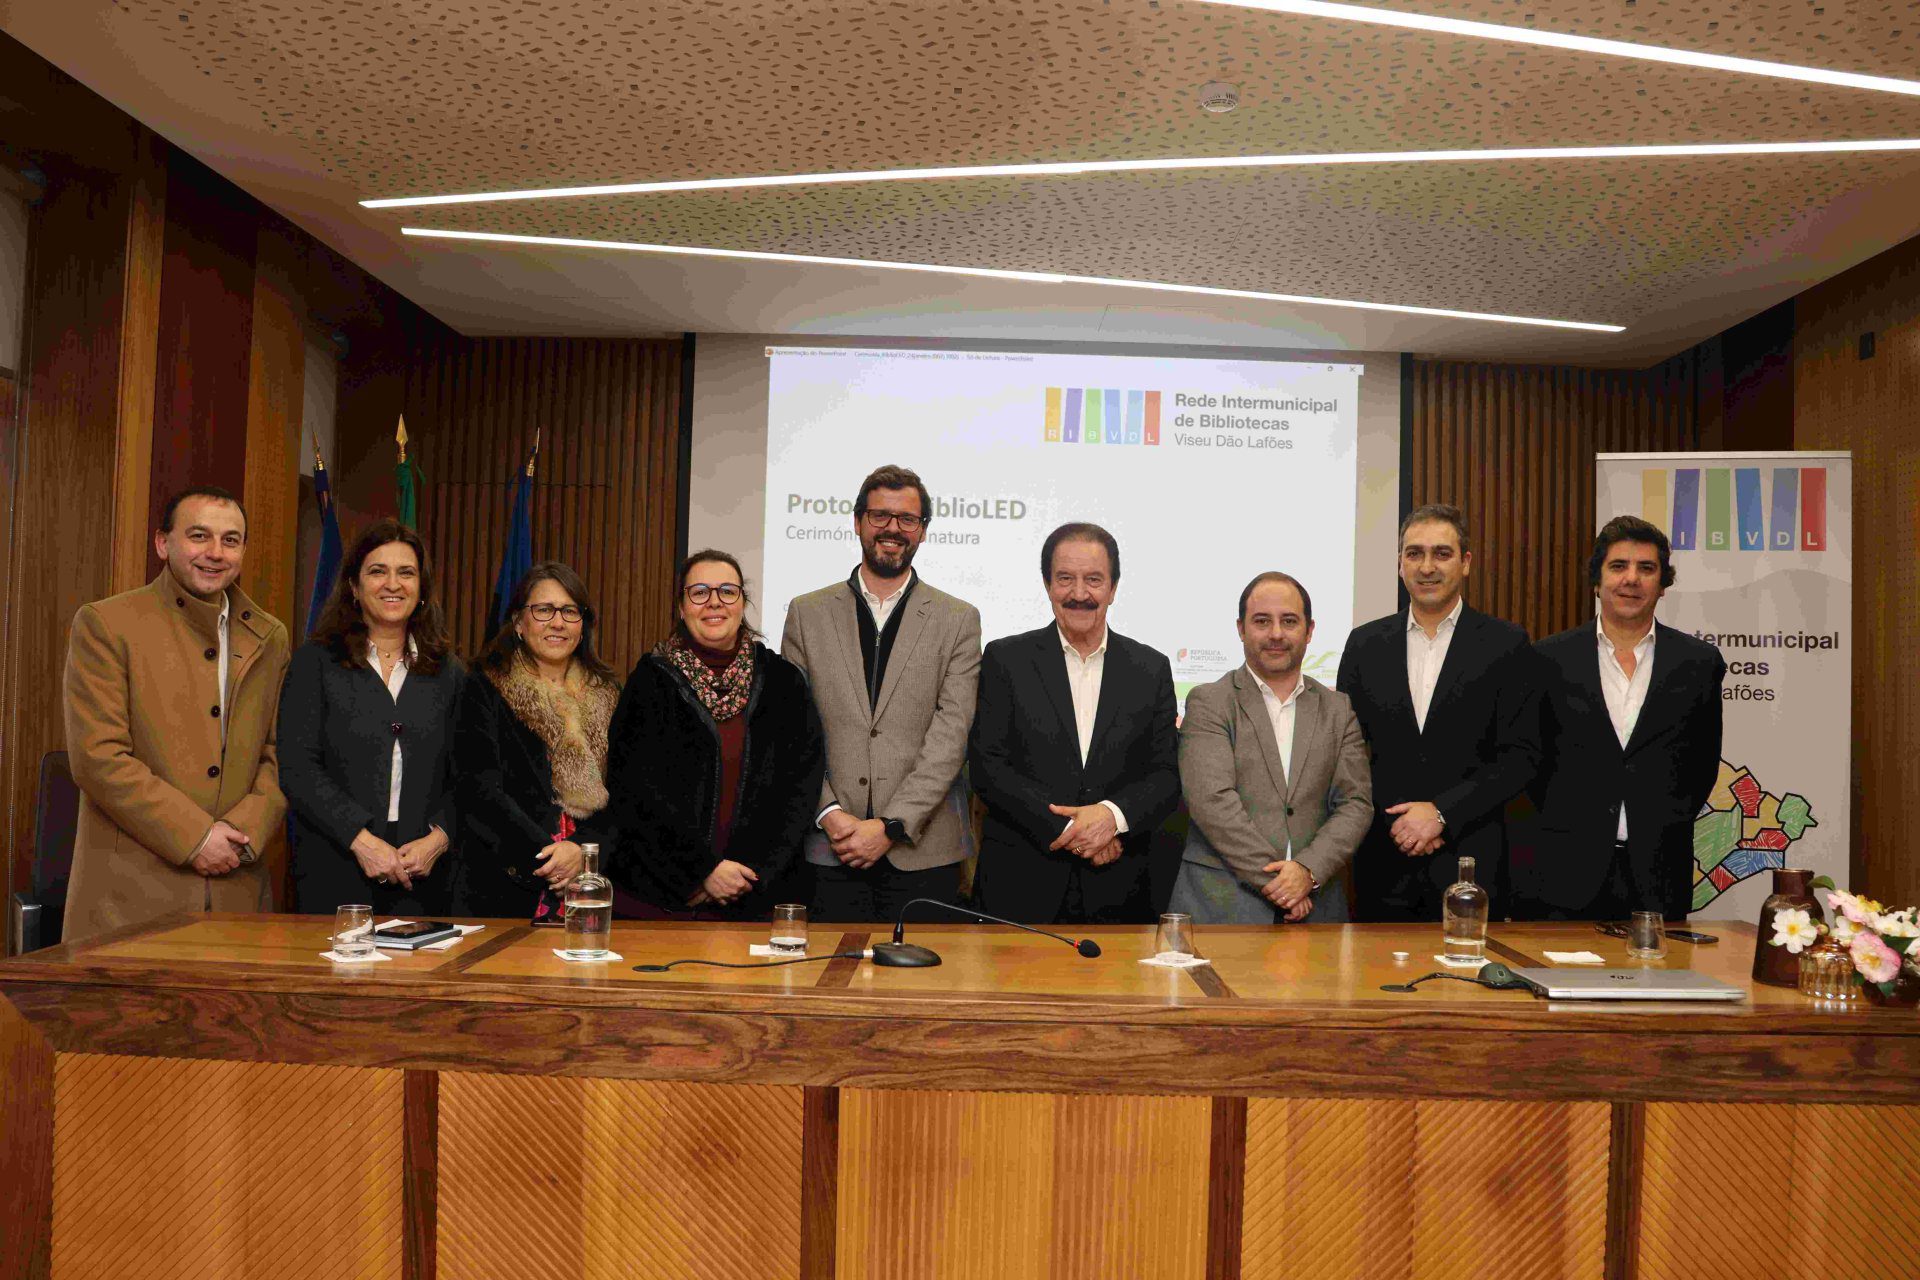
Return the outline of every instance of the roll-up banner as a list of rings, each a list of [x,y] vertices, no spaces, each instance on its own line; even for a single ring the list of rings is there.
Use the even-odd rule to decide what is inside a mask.
[[[1619,514],[1638,514],[1668,533],[1677,577],[1658,607],[1658,620],[1717,645],[1728,665],[1723,691],[1724,731],[1718,781],[1694,825],[1694,913],[1714,918],[1755,919],[1771,887],[1773,868],[1807,867],[1847,884],[1851,718],[1851,454],[1846,452],[1600,454],[1596,460],[1597,518],[1601,524]]]

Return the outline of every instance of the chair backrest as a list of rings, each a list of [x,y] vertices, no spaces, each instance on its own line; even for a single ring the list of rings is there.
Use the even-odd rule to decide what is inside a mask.
[[[50,751],[41,759],[36,804],[32,872],[34,894],[44,905],[43,946],[59,941],[59,928],[64,909],[75,844],[80,794],[72,776],[66,751]]]

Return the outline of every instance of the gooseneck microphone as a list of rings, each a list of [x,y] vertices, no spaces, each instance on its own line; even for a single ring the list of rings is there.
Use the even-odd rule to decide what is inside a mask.
[[[937,900],[920,898],[905,903],[896,922],[891,942],[875,943],[871,948],[873,964],[882,967],[932,967],[941,964],[940,956],[933,949],[903,942],[905,915],[912,905],[925,904],[983,921],[1005,925],[1058,940],[1074,947],[1080,955],[1090,958],[1101,956],[1101,948],[1091,939],[1075,940],[1052,932]]]

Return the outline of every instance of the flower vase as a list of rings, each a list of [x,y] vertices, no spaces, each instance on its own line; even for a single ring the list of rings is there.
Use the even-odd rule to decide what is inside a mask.
[[[1815,925],[1825,923],[1825,913],[1813,894],[1811,883],[1814,872],[1807,869],[1779,868],[1772,871],[1773,880],[1772,893],[1763,904],[1751,976],[1754,981],[1770,985],[1793,988],[1798,986],[1800,969],[1798,953],[1773,941],[1776,933],[1776,913],[1785,910],[1805,910]]]
[[[1920,1004],[1920,961],[1910,954],[1903,958],[1900,970],[1888,985],[1891,991],[1883,991],[1880,984],[1869,982],[1862,976],[1860,980],[1867,1002],[1886,1007],[1914,1007]]]

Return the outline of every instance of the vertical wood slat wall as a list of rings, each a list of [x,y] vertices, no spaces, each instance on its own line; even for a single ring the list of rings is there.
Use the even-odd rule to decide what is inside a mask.
[[[1703,357],[1698,348],[1645,371],[1615,371],[1426,360],[1415,361],[1411,413],[1411,494],[1413,505],[1446,501],[1464,508],[1475,553],[1467,595],[1474,607],[1521,624],[1537,640],[1592,616],[1584,568],[1595,528],[1594,457],[1601,452],[1690,450],[1699,447],[1697,396]]]
[[[404,405],[412,452],[423,472],[418,519],[438,576],[437,586],[459,652],[470,655],[483,645],[487,611],[507,532],[513,483],[539,429],[541,433],[531,523],[534,560],[562,560],[581,574],[601,615],[597,640],[601,656],[623,673],[667,633],[676,545],[681,343],[675,340],[467,339],[454,337],[420,346],[409,365]]]

